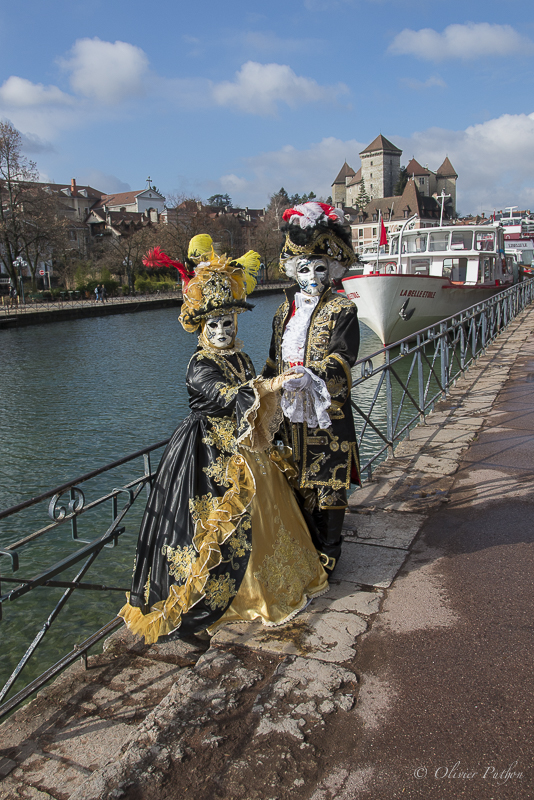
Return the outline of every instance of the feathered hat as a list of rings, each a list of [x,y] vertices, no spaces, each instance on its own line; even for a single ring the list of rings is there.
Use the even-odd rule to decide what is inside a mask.
[[[286,210],[283,215],[284,224],[280,228],[286,235],[280,258],[281,269],[285,272],[285,265],[288,260],[300,255],[315,256],[323,256],[338,262],[340,275],[347,268],[358,260],[352,246],[350,227],[344,217],[342,210],[326,204],[311,201]]]
[[[194,275],[184,292],[182,309],[179,319],[184,329],[189,332],[194,332],[200,327],[202,319],[234,313],[240,313],[254,307],[246,301],[246,296],[252,292],[256,284],[256,278],[260,265],[260,255],[254,251],[249,251],[239,259],[228,259],[224,256],[217,256],[212,247],[210,253],[202,253],[202,259],[196,266]]]

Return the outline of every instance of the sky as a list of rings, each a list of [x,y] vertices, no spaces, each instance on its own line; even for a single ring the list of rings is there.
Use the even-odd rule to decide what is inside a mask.
[[[23,136],[25,154],[36,162],[43,180],[67,184],[72,178],[107,193],[145,189],[148,177],[165,196],[205,198],[227,192],[236,206],[265,207],[271,195],[283,186],[289,194],[311,192],[326,198],[345,159],[356,172],[360,165],[359,153],[381,133],[403,151],[402,166],[413,157],[435,171],[447,155],[458,174],[457,207],[461,215],[515,206],[534,210],[534,5],[531,0],[470,1],[404,0],[223,0],[159,0],[156,4],[145,0],[19,0],[0,6],[0,118],[13,124]]]

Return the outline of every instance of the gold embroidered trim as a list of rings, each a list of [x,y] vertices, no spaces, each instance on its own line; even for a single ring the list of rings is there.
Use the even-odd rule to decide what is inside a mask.
[[[205,497],[192,498],[191,502],[196,517],[193,547],[199,555],[191,564],[187,577],[183,585],[172,584],[167,598],[154,604],[145,616],[140,609],[131,605],[127,594],[128,603],[118,612],[134,634],[144,635],[146,644],[155,643],[160,636],[169,634],[180,626],[182,614],[188,611],[205,597],[207,584],[211,573],[222,561],[221,545],[231,537],[251,503],[256,491],[254,476],[242,455],[233,454],[228,469],[231,484],[222,498],[213,498],[210,493]],[[224,592],[232,592],[229,582],[224,589],[222,583],[218,590],[211,594],[212,602],[219,602]]]

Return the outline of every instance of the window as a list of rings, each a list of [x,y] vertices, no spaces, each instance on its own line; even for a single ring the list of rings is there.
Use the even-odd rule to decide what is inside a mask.
[[[495,258],[492,256],[480,256],[479,267],[479,282],[486,282],[494,280],[494,266]]]
[[[419,179],[419,183],[422,187],[423,185],[424,187],[425,181],[424,177],[420,177]]]
[[[373,237],[377,236],[377,228],[373,228],[372,231],[372,235]]]
[[[464,283],[466,279],[467,263],[467,258],[463,257],[456,258],[446,258],[443,262],[443,277],[449,277],[451,281],[456,282]]]
[[[373,175],[374,174],[370,173],[370,177],[372,180]]]
[[[370,165],[373,166],[373,161],[372,162],[371,160]]]
[[[429,275],[430,259],[417,259],[415,258],[411,260],[411,270],[413,274],[420,275]]]
[[[358,232],[358,236],[361,238],[363,238],[364,233],[363,229],[359,229]]]
[[[453,231],[451,239],[451,250],[468,250],[472,249],[473,231]]]
[[[490,251],[494,249],[494,232],[486,231],[476,231],[475,238],[475,249],[481,251]]]
[[[434,233],[430,233],[429,238],[429,245],[428,249],[433,252],[440,251],[444,251],[448,249],[449,237],[449,231],[441,231]]]
[[[427,234],[416,233],[418,234],[410,234],[404,237],[402,241],[402,253],[416,253],[425,252],[427,247]]]

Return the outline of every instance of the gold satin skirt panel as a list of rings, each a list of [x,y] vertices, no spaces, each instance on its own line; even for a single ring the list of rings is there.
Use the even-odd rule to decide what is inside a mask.
[[[223,616],[207,630],[211,633],[223,624],[231,622],[261,620],[266,626],[275,626],[283,624],[304,608],[310,598],[323,594],[328,591],[328,577],[322,566],[306,525],[293,493],[280,469],[271,461],[267,453],[260,452],[256,453],[240,449],[254,476],[257,490],[251,505],[252,548],[247,569],[237,594]]]

